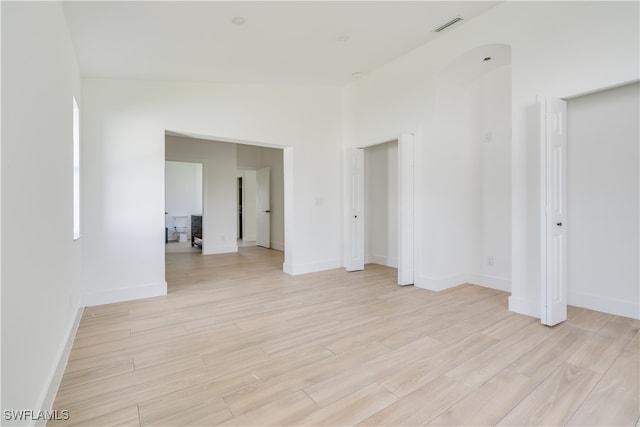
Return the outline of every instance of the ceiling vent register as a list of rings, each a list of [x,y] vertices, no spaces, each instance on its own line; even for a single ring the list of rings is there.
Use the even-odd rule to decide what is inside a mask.
[[[435,29],[434,32],[440,32],[449,27],[463,20],[463,18],[457,17]]]

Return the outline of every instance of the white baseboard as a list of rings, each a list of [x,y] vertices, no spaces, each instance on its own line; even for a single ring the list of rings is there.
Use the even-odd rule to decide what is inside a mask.
[[[468,276],[468,282],[474,284],[484,287],[501,291],[507,292],[511,292],[511,282],[509,278],[505,278],[501,277],[488,275],[484,274],[473,274]]]
[[[567,297],[568,305],[635,319],[640,319],[640,305],[636,302],[627,301],[609,298],[603,296],[569,291]],[[522,314],[536,318],[540,318],[540,301],[527,300],[513,295],[509,297],[509,310],[517,313]]]
[[[86,294],[83,296],[82,305],[85,307],[108,304],[118,302],[140,299],[166,295],[167,293],[167,284],[165,280],[164,282],[133,286],[129,287],[117,288]]]
[[[59,350],[57,357],[57,362],[54,368],[40,401],[40,407],[42,411],[52,410],[54,403],[70,354],[76,334],[84,309],[83,307],[79,307],[76,311],[75,316],[67,332],[64,344]],[[35,426],[46,426],[46,420],[36,420]]]
[[[328,270],[344,267],[340,260],[328,260],[328,261],[316,263],[294,264],[283,263],[283,271],[291,275],[297,275],[311,273]]]
[[[227,253],[231,253],[238,252],[238,246],[236,241],[234,243],[226,245],[214,246],[210,246],[204,243],[202,253],[204,255],[222,254]]]
[[[640,306],[637,301],[635,302],[610,298],[605,296],[588,294],[588,293],[577,292],[569,290],[567,295],[568,299],[568,304],[574,306],[620,316],[636,319],[640,319]]]
[[[379,255],[365,255],[365,264],[372,263],[385,266],[388,266],[396,269],[398,265],[397,258]]]
[[[516,313],[525,315],[536,318],[540,319],[540,301],[535,301],[529,300],[511,295],[509,298],[509,310]]]
[[[284,242],[274,241],[272,241],[271,244],[271,249],[273,249],[281,251],[285,251],[285,249]]]
[[[414,286],[433,291],[441,291],[456,286],[466,283],[468,283],[468,275],[460,273],[452,275],[439,277],[416,276]]]

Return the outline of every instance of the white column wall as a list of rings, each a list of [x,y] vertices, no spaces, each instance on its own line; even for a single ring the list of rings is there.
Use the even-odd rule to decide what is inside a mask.
[[[511,276],[511,69],[508,64],[496,68],[477,78],[470,86],[468,92],[468,101],[471,109],[470,113],[475,119],[471,129],[473,133],[471,140],[474,147],[478,168],[477,175],[472,184],[477,195],[476,206],[473,211],[473,222],[478,246],[470,265],[472,273],[471,282],[510,292]]]

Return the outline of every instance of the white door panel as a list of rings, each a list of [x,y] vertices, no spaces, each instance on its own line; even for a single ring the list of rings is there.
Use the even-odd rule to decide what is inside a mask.
[[[345,223],[345,266],[348,271],[356,271],[364,269],[364,198],[363,190],[364,176],[364,150],[360,149],[352,149],[347,152],[347,167],[346,176],[348,177],[346,190],[347,216]]]
[[[270,248],[270,222],[271,218],[270,199],[270,168],[264,168],[256,171],[256,244],[266,248]]]
[[[541,130],[543,154],[541,171],[543,175],[542,189],[543,193],[542,245],[543,255],[542,261],[543,265],[542,278],[543,278],[541,323],[548,325],[554,325],[567,320],[567,214],[566,210],[567,202],[567,165],[566,102],[559,99],[546,99],[541,102]]]
[[[402,134],[398,141],[398,194],[399,198],[398,203],[398,285],[409,285],[414,283],[414,135],[410,134]]]

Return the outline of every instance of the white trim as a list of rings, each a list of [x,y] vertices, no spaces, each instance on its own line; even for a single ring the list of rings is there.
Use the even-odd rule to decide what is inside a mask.
[[[238,247],[237,242],[229,245],[211,246],[203,245],[202,255],[211,255],[216,254],[233,253],[238,252]],[[206,248],[206,251],[203,249]]]
[[[509,304],[508,310],[516,313],[525,315],[539,319],[540,317],[540,301],[529,300],[511,295],[508,300]]]
[[[415,280],[415,269],[414,265],[415,259],[415,245],[414,241],[415,237],[414,227],[415,221],[414,215],[415,209],[414,196],[414,186],[415,182],[414,169],[415,146],[413,133],[399,135],[398,141],[398,210],[397,214],[398,222],[398,251],[397,260],[395,264],[398,269],[398,285],[407,285],[414,284]]]
[[[256,237],[254,233],[253,235],[244,235],[242,239],[243,242],[254,242],[256,241]]]
[[[640,304],[636,302],[610,298],[604,296],[591,294],[580,292],[576,292],[568,291],[568,304],[574,306],[602,312],[634,319],[640,319]]]
[[[365,255],[365,264],[371,264],[371,263],[390,267],[397,268],[398,264],[398,260],[396,257],[392,257],[381,255]]]
[[[66,335],[66,339],[63,346],[60,348],[58,357],[56,358],[57,362],[51,374],[45,390],[43,390],[43,394],[39,402],[41,402],[40,407],[43,411],[52,410],[54,403],[70,354],[75,337],[84,311],[84,307],[78,307],[74,318]],[[46,426],[46,419],[35,421],[35,426]]]
[[[271,241],[271,249],[274,249],[280,251],[285,251],[285,247],[284,242],[275,241]]]
[[[291,275],[297,275],[317,272],[340,268],[344,267],[340,259],[338,259],[315,263],[295,264],[283,263],[283,271]]]
[[[294,275],[293,271],[293,267],[291,264],[284,262],[282,265],[283,272],[284,272],[290,275]]]
[[[496,290],[507,292],[511,292],[511,280],[507,278],[482,274],[472,274],[469,278],[469,283]]]
[[[434,291],[440,291],[456,286],[463,284],[468,283],[468,275],[461,273],[453,275],[438,277],[417,276],[414,285],[417,287]]]
[[[110,289],[83,295],[83,306],[87,307],[125,301],[162,296],[167,295],[167,281],[163,282]]]
[[[294,238],[295,233],[294,214],[294,152],[292,147],[283,148],[282,156],[283,164],[283,186],[284,208],[284,262],[287,264],[294,264],[295,242]],[[285,267],[283,263],[283,271],[288,272]]]
[[[547,314],[546,306],[547,302],[547,270],[548,266],[547,249],[547,240],[548,238],[547,229],[547,151],[546,132],[547,120],[546,121],[547,107],[546,98],[542,96],[538,95],[536,100],[538,111],[538,140],[540,155],[539,165],[540,205],[540,216],[539,220],[540,240],[540,294],[539,315],[534,315],[528,314],[541,320],[541,323],[546,324]]]

